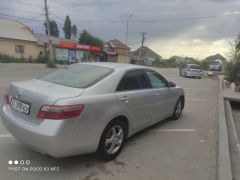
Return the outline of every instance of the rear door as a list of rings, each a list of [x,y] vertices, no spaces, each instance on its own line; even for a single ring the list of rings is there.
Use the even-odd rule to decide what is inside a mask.
[[[152,89],[154,91],[154,95],[156,100],[156,105],[155,109],[156,113],[156,121],[162,120],[163,119],[171,115],[173,112],[176,101],[175,99],[174,88],[169,88],[168,83],[168,81],[158,73],[152,70],[148,69],[145,69],[146,73],[151,83]]]
[[[137,131],[145,127],[150,125],[154,122],[156,117],[155,110],[155,100],[154,93],[151,87],[150,83],[145,73],[142,69],[133,69],[135,70],[131,70],[127,71],[121,80],[116,90],[116,97],[119,104],[122,109],[131,119],[131,123],[133,130],[133,131]]]

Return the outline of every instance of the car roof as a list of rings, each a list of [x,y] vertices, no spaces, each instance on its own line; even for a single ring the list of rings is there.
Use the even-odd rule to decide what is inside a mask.
[[[144,69],[142,68],[146,68],[148,67],[138,66],[140,65],[126,64],[119,63],[103,62],[86,62],[82,63],[77,63],[80,64],[93,65],[105,67],[117,69],[116,68],[126,69],[139,68]]]

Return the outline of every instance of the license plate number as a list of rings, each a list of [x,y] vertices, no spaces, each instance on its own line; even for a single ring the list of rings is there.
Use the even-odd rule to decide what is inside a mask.
[[[14,98],[11,98],[11,107],[16,110],[20,112],[25,114],[29,114],[30,106],[29,104],[22,102]]]

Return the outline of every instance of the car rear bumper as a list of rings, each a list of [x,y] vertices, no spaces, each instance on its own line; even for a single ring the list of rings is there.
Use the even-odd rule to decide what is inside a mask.
[[[3,105],[0,110],[0,114],[2,118],[4,124],[8,131],[17,139],[25,144],[32,149],[33,149],[44,154],[47,154],[51,156],[59,158],[59,157],[63,157],[82,154],[89,153],[93,152],[97,150],[98,142],[99,138],[90,136],[86,130],[88,127],[84,127],[85,131],[81,129],[76,130],[74,123],[75,120],[44,120],[40,125],[31,123],[21,119],[12,114],[9,106]]]
[[[189,77],[202,77],[203,75],[203,73],[201,72],[192,72],[186,71],[186,76]]]

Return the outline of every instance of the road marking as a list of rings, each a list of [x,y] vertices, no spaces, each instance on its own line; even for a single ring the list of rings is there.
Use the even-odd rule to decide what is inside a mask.
[[[155,130],[151,130],[154,132],[196,132],[196,129],[157,129]]]
[[[0,138],[6,138],[13,137],[11,134],[0,134]]]
[[[200,101],[204,102],[208,100],[207,99],[197,98],[186,98],[186,101]]]
[[[210,90],[210,88],[182,88],[185,90]]]

